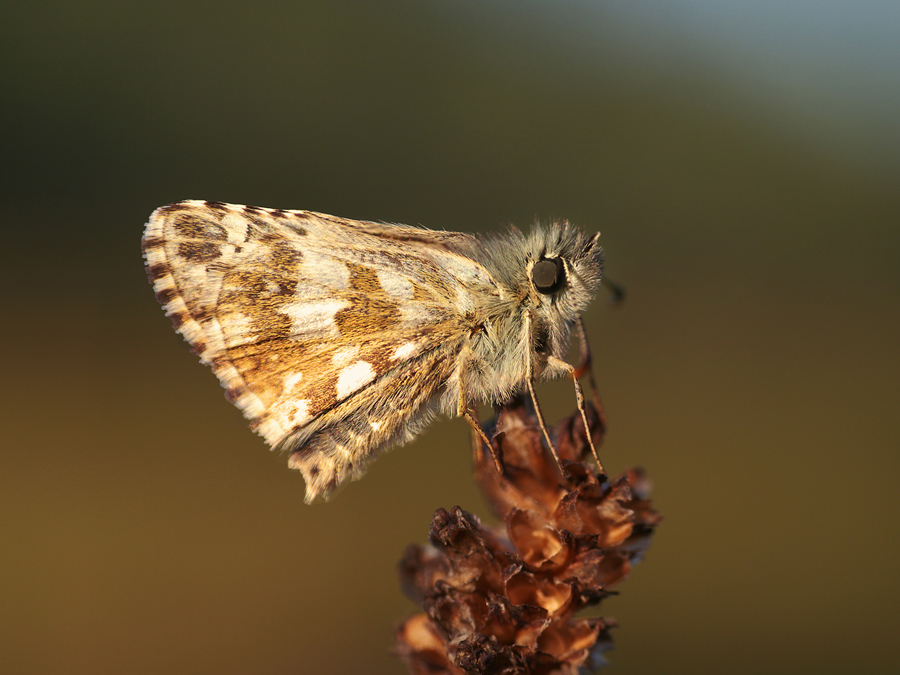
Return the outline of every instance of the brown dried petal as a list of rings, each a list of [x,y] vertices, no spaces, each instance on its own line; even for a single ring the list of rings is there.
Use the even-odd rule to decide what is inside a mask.
[[[628,554],[615,549],[602,552],[598,555],[589,552],[575,561],[569,569],[576,578],[587,587],[594,587],[600,589],[605,589],[623,580],[631,572],[631,563]]]
[[[630,485],[631,498],[627,505],[635,514],[635,524],[647,530],[657,525],[662,520],[662,516],[653,510],[649,495],[651,487],[651,482],[642,469],[636,468],[626,470],[625,475],[618,480],[623,481]]]
[[[455,663],[467,673],[502,673],[510,660],[496,639],[482,634],[474,634],[466,638],[459,643],[456,650]]]
[[[584,424],[580,414],[576,414],[565,419],[557,425],[554,431],[554,439],[558,454],[563,459],[578,463],[583,462],[590,453],[590,448],[587,442]],[[602,444],[605,430],[604,425],[594,405],[588,400],[585,407],[585,411],[590,427],[595,448],[599,448]]]
[[[530,605],[542,607],[552,616],[560,612],[570,603],[573,594],[571,584],[554,578],[540,578],[531,572],[520,571],[507,580],[506,589],[510,601],[517,605]]]
[[[482,527],[478,518],[464,511],[458,507],[454,507],[449,513],[443,509],[436,509],[429,534],[432,544],[448,557],[450,571],[446,579],[458,587],[470,588],[474,584],[499,590],[502,586],[503,569],[514,563],[509,552],[501,545],[490,531]]]
[[[417,614],[407,620],[396,633],[397,644],[396,653],[404,659],[412,675],[465,675],[464,671],[456,667],[451,661],[447,652],[445,640],[428,616],[424,614]]]
[[[486,599],[481,595],[458,590],[441,584],[438,589],[438,594],[425,601],[423,605],[428,615],[443,632],[452,640],[471,633],[479,626],[484,624],[489,611]]]
[[[410,545],[406,550],[398,566],[402,587],[406,595],[415,601],[421,603],[425,596],[437,585],[438,581],[446,579],[449,574],[449,563],[447,557],[432,547],[425,547]]]
[[[551,525],[537,511],[513,509],[509,514],[507,520],[507,531],[511,542],[515,547],[518,553],[527,564],[537,567],[564,551],[565,542],[561,533]]]
[[[458,645],[455,663],[467,673],[498,675],[550,675],[554,673],[570,672],[575,675],[575,671],[561,670],[564,664],[549,654],[518,645],[501,645],[495,639],[480,635],[473,635]]]
[[[631,494],[628,484],[620,477],[610,491],[599,501],[587,498],[579,499],[576,507],[585,526],[585,531],[598,534],[597,546],[604,547],[615,546],[625,541],[630,535],[633,529],[634,513],[627,505],[631,499]]]
[[[565,492],[561,475],[554,459],[545,449],[541,432],[534,419],[520,401],[505,408],[498,417],[493,442],[503,459],[504,473],[502,478],[498,475],[492,458],[480,442],[476,447],[475,458],[475,476],[495,513],[502,518],[511,508],[532,509],[550,513]]]
[[[625,576],[631,567],[622,568],[623,564],[628,565],[627,558],[623,560],[622,556],[615,551],[609,552],[595,548],[588,548],[577,553],[573,561],[566,570],[566,574],[577,582],[580,589],[595,589],[599,591],[620,580]]]
[[[587,481],[582,483],[577,490],[569,493],[561,500],[551,520],[559,529],[564,529],[577,535],[586,534],[598,534],[597,546],[607,547],[619,544],[626,540],[633,529],[634,513],[627,505],[631,498],[631,493],[626,479],[622,477],[604,490],[596,481]]]
[[[556,510],[558,503],[570,487],[592,482],[599,491],[600,484],[581,462],[589,451],[580,414],[568,418],[556,427],[553,436],[565,470],[562,475],[556,461],[546,448],[541,430],[533,411],[524,398],[519,397],[502,409],[493,428],[488,430],[493,435],[495,451],[503,458],[504,477],[498,476],[492,458],[479,441],[475,447],[475,469],[476,477],[496,513],[502,517],[513,508],[536,510],[548,515]],[[586,410],[596,446],[602,441],[603,427],[599,415],[589,403]]]
[[[504,596],[493,594],[490,598],[488,605],[490,610],[484,622],[478,626],[478,632],[494,637],[502,644],[511,645],[515,644],[533,647],[538,636],[549,623],[549,617],[547,611],[540,607],[525,605],[517,606]]]
[[[612,621],[595,618],[574,621],[570,620],[554,622],[544,633],[539,641],[539,648],[543,651],[552,655],[559,660],[567,662],[570,666],[577,667],[583,664],[590,655],[593,647],[600,637],[604,636],[608,639],[608,629],[616,625]]]

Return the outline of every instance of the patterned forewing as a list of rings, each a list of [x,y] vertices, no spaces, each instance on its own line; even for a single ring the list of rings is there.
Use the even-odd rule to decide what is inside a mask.
[[[466,331],[471,329],[468,310],[473,293],[493,293],[493,282],[484,268],[452,249],[464,235],[434,233],[413,228],[352,221],[305,211],[282,211],[207,202],[183,202],[156,210],[148,224],[143,243],[148,270],[158,297],[175,324],[204,362],[210,364],[231,398],[271,446],[292,439],[305,443],[318,428],[333,428],[355,408],[343,403],[362,396],[376,381],[384,390],[379,395],[396,403],[403,397],[416,404],[400,406],[409,416],[417,413],[441,384],[411,374],[416,362],[447,378],[449,371],[434,359],[449,360]],[[368,430],[356,429],[357,443],[378,444],[389,435],[372,416],[380,405],[366,402]]]

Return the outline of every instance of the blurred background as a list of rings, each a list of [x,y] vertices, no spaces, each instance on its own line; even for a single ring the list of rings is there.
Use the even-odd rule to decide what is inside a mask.
[[[349,217],[478,232],[560,216],[602,235],[609,276],[629,289],[624,307],[612,308],[603,293],[585,315],[611,428],[601,456],[613,472],[641,464],[653,479],[655,504],[665,517],[648,555],[598,612],[619,620],[609,673],[889,673],[900,669],[898,565],[900,334],[900,4],[884,2],[646,0],[628,3],[574,1],[204,2],[11,2],[0,7],[2,295],[0,434],[0,659],[5,673],[403,673],[390,652],[395,626],[415,609],[398,588],[395,565],[407,543],[424,542],[434,508],[456,506],[487,515],[470,475],[469,431],[462,420],[439,420],[415,443],[388,453],[328,505],[304,506],[302,478],[257,438],[165,318],[146,280],[140,253],[141,228],[154,207],[187,197],[318,211]],[[552,382],[539,390],[551,420],[573,412],[571,385]]]

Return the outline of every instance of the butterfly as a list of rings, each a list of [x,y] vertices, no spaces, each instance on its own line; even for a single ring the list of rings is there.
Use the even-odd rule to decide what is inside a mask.
[[[566,221],[537,226],[527,235],[517,230],[486,236],[346,219],[311,211],[274,209],[192,200],[161,207],[150,216],[142,241],[146,269],[160,304],[201,361],[211,367],[232,401],[271,447],[290,452],[289,466],[301,470],[306,483],[306,502],[328,496],[341,484],[360,477],[380,451],[412,439],[438,413],[465,418],[490,450],[494,451],[472,410],[477,401],[500,403],[525,390],[531,395],[548,448],[557,456],[534,393],[535,380],[569,375],[575,384],[576,400],[588,429],[580,378],[590,360],[581,315],[601,281],[604,260],[597,234],[589,236]],[[584,363],[578,369],[565,361],[572,328],[578,331]]]

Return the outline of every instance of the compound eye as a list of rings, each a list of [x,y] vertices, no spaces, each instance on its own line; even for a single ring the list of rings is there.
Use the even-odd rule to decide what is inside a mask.
[[[550,294],[555,292],[563,286],[565,276],[563,264],[561,258],[544,258],[537,262],[532,269],[532,280],[537,290],[544,294]]]

